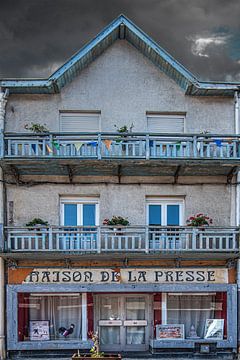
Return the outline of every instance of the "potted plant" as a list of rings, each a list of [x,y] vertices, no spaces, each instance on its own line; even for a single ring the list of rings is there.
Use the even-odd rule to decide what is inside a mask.
[[[198,213],[198,214],[191,216],[186,221],[188,226],[197,227],[204,227],[202,228],[212,225],[213,221],[210,217],[202,213]]]
[[[73,360],[90,359],[100,359],[117,360],[121,359],[121,355],[119,354],[105,354],[105,353],[100,351],[100,344],[98,332],[95,333],[91,332],[90,335],[91,340],[93,341],[93,345],[91,349],[89,354],[81,354],[79,350],[72,357]]]
[[[49,226],[48,222],[43,220],[40,218],[34,218],[34,219],[25,224],[25,226],[29,228],[29,230],[34,230],[32,229],[39,231],[42,227],[46,227]],[[43,234],[41,233],[37,233],[37,235],[41,236]]]
[[[129,226],[130,224],[130,223],[127,218],[123,218],[122,216],[114,216],[110,219],[107,218],[103,220],[103,225],[109,226],[113,226],[115,227],[111,229],[115,231],[115,232],[122,229],[122,227]],[[116,233],[116,235],[122,235],[122,233]]]
[[[46,126],[46,124],[33,123],[31,121],[31,125],[27,124],[24,125],[24,128],[27,130],[37,134],[41,133],[45,133],[49,132],[49,130]]]
[[[116,143],[119,144],[121,144],[123,140],[127,138],[128,134],[131,133],[134,126],[133,122],[129,128],[128,127],[127,125],[120,126],[122,127],[117,127],[117,125],[114,125],[114,126],[119,134],[120,134],[119,138],[116,139]],[[125,153],[126,149],[126,146],[123,142],[122,147],[122,149]]]

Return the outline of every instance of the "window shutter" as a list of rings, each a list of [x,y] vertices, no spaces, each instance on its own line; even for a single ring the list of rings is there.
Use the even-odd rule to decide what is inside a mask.
[[[87,113],[86,114],[80,113],[61,113],[60,116],[60,131],[65,132],[99,132],[100,128],[99,124],[100,116],[99,114],[95,114]]]
[[[184,131],[184,117],[182,116],[149,116],[147,117],[147,121],[148,131],[151,133],[183,133]]]

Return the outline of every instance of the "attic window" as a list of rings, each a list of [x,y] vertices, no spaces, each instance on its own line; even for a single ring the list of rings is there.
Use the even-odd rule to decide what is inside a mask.
[[[172,114],[168,113],[168,114],[147,113],[147,126],[148,132],[153,133],[183,133],[184,131],[185,114]]]
[[[60,131],[63,132],[99,132],[100,130],[100,112],[79,112],[70,111],[66,112],[60,112]]]

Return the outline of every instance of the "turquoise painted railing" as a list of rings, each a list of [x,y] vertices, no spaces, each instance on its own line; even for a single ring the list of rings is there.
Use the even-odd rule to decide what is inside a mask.
[[[159,253],[170,252],[239,252],[239,228],[231,227],[227,228],[215,227],[198,228],[184,227],[139,226],[131,226],[123,227],[119,226],[115,228],[106,226],[80,227],[53,227],[47,227],[29,228],[23,227],[9,227],[5,228],[6,236],[6,245],[5,250],[8,252],[67,252],[80,253],[141,252],[151,253],[155,252]]]
[[[48,133],[46,134],[5,134],[0,140],[0,157],[7,158],[53,158],[110,159],[114,158],[125,159],[158,159],[169,158],[174,159],[178,158],[203,159],[240,159],[240,137],[232,135],[184,135],[149,134],[137,133],[126,134],[106,133],[93,134],[87,133]]]

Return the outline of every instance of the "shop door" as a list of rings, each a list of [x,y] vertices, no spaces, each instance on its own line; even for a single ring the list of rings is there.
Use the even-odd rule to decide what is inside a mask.
[[[149,347],[149,329],[151,321],[149,314],[149,296],[140,294],[132,295],[121,295],[97,295],[95,299],[95,307],[96,323],[98,327],[101,347],[102,351],[146,351]]]

